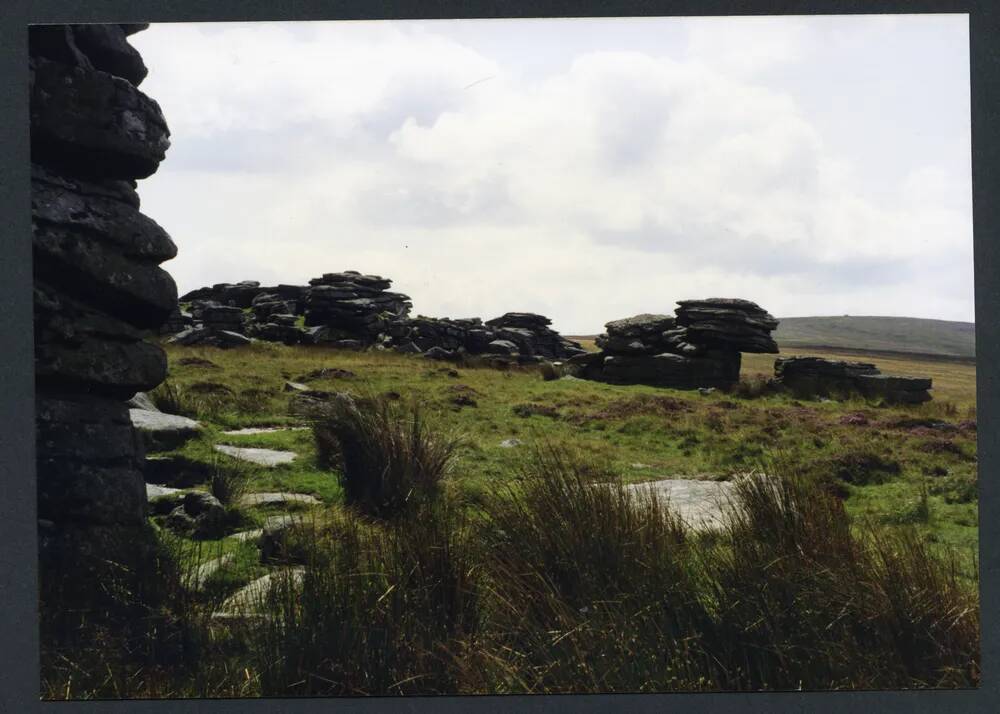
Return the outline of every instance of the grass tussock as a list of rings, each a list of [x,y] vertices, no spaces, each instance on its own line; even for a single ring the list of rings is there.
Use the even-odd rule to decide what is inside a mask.
[[[256,471],[249,462],[233,459],[223,459],[215,457],[212,463],[212,469],[209,484],[209,492],[225,506],[235,506],[242,497],[248,493]]]
[[[346,503],[371,516],[390,517],[397,515],[414,502],[431,498],[450,469],[460,441],[455,435],[438,433],[433,430],[423,409],[415,402],[388,399],[378,396],[358,400],[347,398],[337,400],[324,416],[314,421],[313,430],[319,461],[327,465],[338,464]]]
[[[438,503],[393,521],[366,523],[348,513],[310,547],[302,593],[278,597],[270,606],[278,615],[269,627],[257,631],[256,649],[263,663],[262,690],[270,694],[522,693],[928,687],[970,686],[978,682],[978,606],[975,594],[959,576],[954,563],[933,553],[915,530],[896,530],[889,535],[875,526],[852,524],[839,500],[826,495],[810,478],[792,475],[750,475],[738,481],[725,528],[713,534],[691,534],[653,491],[634,493],[613,477],[596,477],[559,449],[541,448],[526,461],[515,485],[484,500],[471,515]]]

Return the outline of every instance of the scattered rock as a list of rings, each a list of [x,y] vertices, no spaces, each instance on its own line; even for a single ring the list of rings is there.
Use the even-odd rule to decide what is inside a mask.
[[[282,451],[259,448],[238,447],[226,445],[215,445],[215,450],[237,459],[268,467],[273,467],[294,461],[296,457],[295,452]]]
[[[239,506],[249,507],[286,506],[290,504],[319,505],[323,502],[311,495],[298,493],[276,492],[261,492],[255,493],[247,494],[240,498],[238,502]]]
[[[196,592],[202,590],[209,578],[217,572],[230,566],[235,561],[235,554],[231,553],[227,553],[219,557],[201,564],[194,570],[189,579],[185,582],[185,586],[190,590]]]
[[[500,444],[500,448],[514,448],[523,444],[521,440],[514,438],[510,438],[502,441]]]
[[[129,414],[132,424],[141,435],[148,450],[171,450],[177,448],[190,439],[196,436],[201,428],[199,422],[185,417],[140,409],[130,409]]]
[[[284,583],[295,588],[300,587],[305,575],[305,567],[292,567],[271,572],[253,581],[225,600],[213,617],[218,618],[266,617],[267,610],[265,602],[270,589]]]
[[[150,397],[144,392],[138,392],[126,403],[132,409],[137,409],[154,412],[160,412],[160,411]]]

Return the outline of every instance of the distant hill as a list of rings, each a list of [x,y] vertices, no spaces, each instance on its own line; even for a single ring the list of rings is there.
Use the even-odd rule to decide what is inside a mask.
[[[975,358],[975,323],[916,318],[866,316],[782,317],[774,336],[780,348],[828,347],[871,352],[906,353],[946,357]]]

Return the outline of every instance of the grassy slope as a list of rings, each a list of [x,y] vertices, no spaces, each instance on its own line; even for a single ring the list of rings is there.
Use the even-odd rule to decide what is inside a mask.
[[[169,347],[171,381],[185,390],[200,382],[224,384],[235,392],[229,403],[200,415],[206,426],[204,435],[181,449],[186,456],[210,461],[214,443],[290,449],[300,455],[295,463],[257,472],[255,490],[278,488],[316,494],[329,503],[339,501],[341,492],[335,474],[317,468],[310,431],[246,436],[222,436],[223,427],[295,422],[287,413],[289,395],[281,390],[285,381],[322,366],[354,371],[356,378],[311,380],[312,388],[377,393],[391,391],[420,400],[440,425],[465,435],[451,485],[471,498],[496,489],[535,439],[565,444],[590,461],[608,464],[630,481],[669,477],[726,478],[777,454],[806,469],[854,453],[874,452],[898,463],[901,470],[885,483],[851,487],[848,510],[888,523],[912,522],[922,489],[930,489],[931,518],[917,524],[939,540],[971,550],[977,542],[977,510],[973,491],[976,474],[976,434],[967,430],[947,432],[893,426],[893,421],[907,416],[958,423],[975,415],[975,368],[970,365],[875,357],[886,373],[926,374],[935,377],[935,401],[922,407],[882,408],[860,402],[797,403],[782,395],[749,399],[636,386],[618,386],[575,380],[543,381],[534,369],[505,371],[459,367],[457,376],[448,375],[450,367],[415,357],[379,352],[365,353],[259,344],[239,351]],[[744,375],[770,374],[774,355],[745,355]],[[555,408],[554,415],[516,416],[511,408],[528,402]],[[841,416],[861,411],[870,417],[866,427],[841,423]],[[208,358],[220,368],[180,364],[181,357]],[[472,397],[478,405],[458,407],[451,401],[461,393]],[[500,443],[512,437],[525,445],[506,449]]]
[[[884,351],[967,357],[975,357],[975,328],[973,323],[899,317],[855,316],[811,317],[782,318],[774,337],[782,348],[808,347],[849,348],[880,352]]]

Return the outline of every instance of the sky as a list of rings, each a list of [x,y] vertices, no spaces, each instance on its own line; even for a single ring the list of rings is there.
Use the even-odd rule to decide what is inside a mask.
[[[511,310],[545,313],[564,334],[593,334],[611,320],[643,312],[671,313],[678,299],[736,296],[754,300],[778,317],[817,315],[893,315],[969,321],[974,320],[968,38],[967,15],[842,16],[160,24],[130,38],[150,69],[141,89],[160,103],[170,127],[172,146],[158,172],[138,186],[144,211],[172,234],[179,256],[166,264],[182,293],[203,285],[244,280],[301,284],[323,273],[350,269],[386,276],[413,301],[415,315],[489,318]]]

